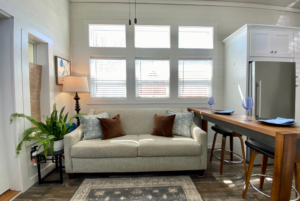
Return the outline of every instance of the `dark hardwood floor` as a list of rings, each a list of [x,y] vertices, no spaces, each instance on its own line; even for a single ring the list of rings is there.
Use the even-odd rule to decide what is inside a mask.
[[[266,201],[270,199],[254,191],[250,186],[247,194],[246,199],[242,199],[242,194],[244,186],[244,181],[245,177],[244,173],[243,164],[224,164],[223,176],[219,174],[220,163],[218,159],[214,158],[212,162],[208,162],[208,167],[203,177],[198,177],[195,172],[191,171],[185,172],[170,172],[148,173],[105,174],[77,174],[76,179],[72,180],[69,179],[67,174],[64,174],[64,184],[44,184],[40,185],[37,183],[25,192],[21,194],[13,200],[18,201],[28,201],[32,200],[37,201],[65,201],[69,200],[85,178],[129,177],[140,177],[163,176],[168,176],[189,175],[194,182],[202,197],[206,201],[259,201],[257,200]],[[265,180],[265,183],[263,191],[270,194],[271,188],[271,181]],[[58,173],[54,173],[46,180],[55,180],[59,177]],[[258,187],[259,183],[259,178],[254,178],[250,181]],[[272,175],[272,165],[269,165],[267,169],[267,174]],[[260,173],[260,166],[255,166],[253,172],[254,173]],[[208,152],[208,158],[209,160],[210,149]],[[225,156],[229,159],[229,154]]]

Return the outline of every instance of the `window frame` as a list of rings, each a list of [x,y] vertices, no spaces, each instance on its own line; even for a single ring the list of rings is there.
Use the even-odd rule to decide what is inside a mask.
[[[156,59],[140,58],[135,58],[135,62],[137,60],[146,60],[144,61],[148,60],[149,62],[149,60],[160,61],[158,60],[163,61],[168,61],[169,67],[169,83],[168,92],[169,96],[165,98],[149,98],[151,97],[143,98],[139,98],[137,95],[137,90],[136,86],[137,88],[136,77],[136,66],[134,66],[135,74],[134,73],[135,77],[135,99],[138,100],[169,100],[171,95],[171,89],[170,91],[171,85],[171,69],[170,60],[168,59]]]

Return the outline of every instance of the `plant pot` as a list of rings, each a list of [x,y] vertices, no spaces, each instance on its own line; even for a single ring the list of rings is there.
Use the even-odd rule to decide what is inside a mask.
[[[54,141],[54,152],[61,151],[64,147],[64,139],[58,141]]]

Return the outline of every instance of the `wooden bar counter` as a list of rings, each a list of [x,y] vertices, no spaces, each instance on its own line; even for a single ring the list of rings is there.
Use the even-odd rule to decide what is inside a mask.
[[[227,115],[223,115],[212,113],[206,108],[188,108],[189,111],[194,111],[195,115],[200,117],[202,121],[202,129],[207,132],[207,121],[223,127],[230,129],[235,132],[265,143],[275,147],[275,155],[273,173],[273,180],[271,196],[271,201],[286,201],[290,200],[292,182],[293,178],[294,168],[299,167],[294,164],[300,162],[300,126],[272,126],[259,122],[253,117],[248,117],[253,121],[249,122],[243,120],[247,117],[244,115],[235,114]],[[297,189],[300,193],[300,179],[296,179],[296,182],[299,184]]]

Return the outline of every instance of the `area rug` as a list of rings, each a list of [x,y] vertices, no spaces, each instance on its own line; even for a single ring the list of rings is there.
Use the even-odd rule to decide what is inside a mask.
[[[195,186],[190,177],[186,176],[176,176],[172,177],[152,177],[130,178],[112,178],[90,179],[85,179],[84,181],[72,197],[71,201],[84,201],[82,200],[91,201],[203,201]]]

